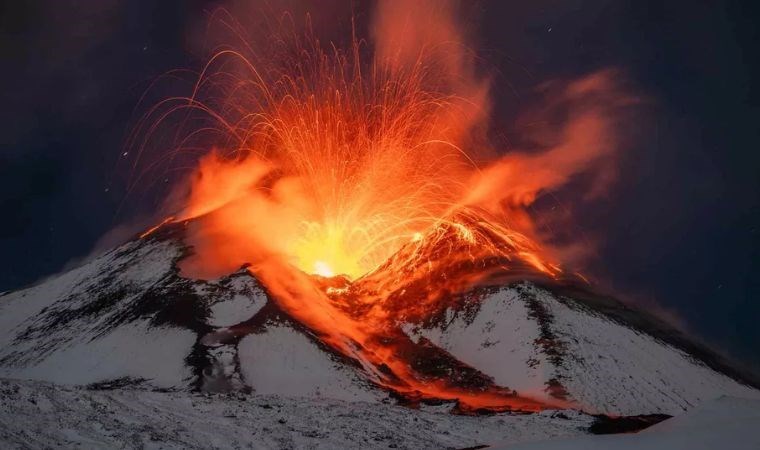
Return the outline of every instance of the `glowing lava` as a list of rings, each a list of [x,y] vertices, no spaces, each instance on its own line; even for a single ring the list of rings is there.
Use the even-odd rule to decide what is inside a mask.
[[[323,46],[308,31],[303,35],[293,32],[271,37],[275,50],[263,57],[244,40],[240,51],[224,49],[213,55],[196,82],[191,96],[164,101],[145,117],[147,138],[172,115],[182,115],[174,156],[193,149],[215,149],[201,157],[176,221],[190,220],[186,239],[195,251],[181,263],[185,276],[212,278],[234,271],[246,263],[281,307],[336,351],[359,362],[375,383],[409,397],[454,399],[471,408],[538,410],[548,405],[484,381],[476,387],[462,387],[444,376],[425,374],[411,364],[414,345],[400,332],[400,325],[447,307],[453,295],[466,291],[496,273],[557,275],[562,272],[547,246],[539,244],[535,226],[527,210],[541,192],[558,189],[580,174],[607,172],[613,151],[615,109],[629,101],[618,93],[610,73],[600,73],[560,86],[545,87],[551,97],[538,113],[552,128],[534,127],[527,150],[500,155],[484,139],[489,117],[488,80],[476,74],[475,60],[455,22],[453,3],[380,2],[372,29],[373,47],[354,39],[345,51],[336,44]],[[323,279],[343,275],[341,285],[326,286]]]
[[[334,277],[336,275],[329,265],[323,261],[319,260],[314,263],[313,273],[320,276],[328,278]]]

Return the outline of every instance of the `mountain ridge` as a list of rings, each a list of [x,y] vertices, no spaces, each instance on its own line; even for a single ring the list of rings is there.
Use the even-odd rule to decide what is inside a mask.
[[[131,241],[71,271],[29,288],[5,294],[0,301],[0,323],[3,327],[0,375],[87,386],[133,380],[155,389],[203,391],[253,391],[264,394],[309,396],[368,401],[388,401],[389,397],[404,404],[436,403],[435,398],[396,395],[373,382],[359,362],[332,350],[313,331],[293,319],[273,302],[268,291],[246,268],[210,281],[183,279],[177,265],[192,250],[181,242],[184,224],[168,224],[141,239]],[[445,307],[428,317],[397,317],[398,339],[408,340],[406,357],[420,376],[445,379],[474,393],[488,386],[499,386],[549,402],[566,401],[585,411],[608,414],[675,414],[705,399],[720,394],[757,395],[752,382],[744,380],[726,363],[678,333],[619,302],[567,284],[532,282],[488,283],[447,300]],[[649,367],[651,372],[636,372],[636,365]],[[636,389],[635,395],[623,394],[628,389]],[[672,366],[689,375],[684,378]]]

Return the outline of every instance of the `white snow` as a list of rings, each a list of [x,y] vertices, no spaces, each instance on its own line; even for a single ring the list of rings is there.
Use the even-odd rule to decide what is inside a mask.
[[[183,360],[189,353],[196,338],[190,330],[166,327],[159,328],[151,327],[147,320],[124,324],[102,334],[99,327],[120,311],[119,307],[129,304],[133,296],[127,295],[120,299],[108,315],[74,318],[63,327],[49,332],[44,331],[19,341],[15,339],[22,330],[39,326],[50,313],[70,311],[87,306],[92,300],[88,290],[102,287],[106,279],[108,287],[121,287],[138,291],[150,286],[166,276],[179,252],[177,245],[158,242],[139,242],[126,244],[66,273],[24,290],[13,292],[0,298],[0,357],[9,357],[13,362],[0,367],[0,376],[26,378],[74,384],[84,384],[124,377],[145,378],[156,387],[178,387],[191,375]]]
[[[62,274],[54,275],[28,288],[12,292],[0,297],[0,343],[6,344],[14,335],[18,326],[29,320],[33,320],[42,309],[73,293],[81,292],[98,284],[101,280],[101,275],[104,269],[122,269],[116,272],[114,282],[121,282],[136,286],[148,286],[164,276],[171,268],[172,261],[179,255],[179,248],[173,244],[157,242],[152,242],[147,245],[131,242],[108,252],[85,264]],[[134,251],[127,261],[120,253]],[[140,264],[127,264],[133,260],[138,260]],[[79,305],[70,304],[66,307],[75,307]]]
[[[228,327],[237,324],[254,316],[267,302],[267,297],[263,290],[257,286],[251,286],[254,282],[253,278],[248,277],[244,278],[236,278],[233,282],[231,288],[235,294],[230,298],[220,302],[215,303],[210,307],[211,313],[208,324],[217,327]]]
[[[235,394],[227,395],[133,390],[93,391],[38,382],[0,379],[0,442],[6,448],[50,448],[54,447],[180,449],[252,448],[261,449],[331,449],[351,448],[374,449],[456,449],[476,446],[491,442],[515,443],[543,439],[583,435],[593,420],[590,416],[564,410],[561,417],[550,411],[533,415],[509,414],[473,417],[420,411],[383,403],[345,402],[336,400]]]
[[[238,352],[243,376],[247,384],[259,394],[273,394],[297,397],[326,398],[350,401],[376,401],[387,396],[362,379],[350,366],[335,360],[301,332],[285,326],[269,326],[265,333],[248,335],[242,339],[238,345]]]
[[[592,450],[603,449],[636,450],[640,449],[657,450],[713,450],[720,449],[743,450],[756,450],[760,448],[760,400],[731,397],[720,397],[697,407],[682,415],[660,423],[635,434],[603,435],[551,440],[518,444],[508,443],[501,443],[488,448],[516,450]]]
[[[715,371],[694,359],[682,351],[635,330],[620,325],[602,316],[582,307],[571,308],[559,302],[548,292],[536,288],[536,295],[554,315],[554,331],[564,343],[568,357],[565,366],[557,368],[558,373],[564,376],[563,381],[568,390],[579,404],[603,413],[629,415],[653,413],[679,414],[704,401],[727,395],[760,398],[760,392]]]
[[[127,377],[145,379],[153,386],[163,388],[182,387],[191,374],[184,361],[196,339],[195,335],[189,330],[149,327],[147,322],[122,325],[112,332],[90,342],[79,342],[53,353],[36,364],[14,369],[6,368],[2,370],[3,376],[9,376],[67,384],[81,385]]]
[[[422,336],[449,352],[461,361],[493,377],[497,384],[540,398],[546,398],[544,382],[550,377],[550,370],[544,354],[538,350],[534,344],[539,337],[539,332],[535,322],[529,318],[527,309],[516,290],[504,289],[486,298],[477,316],[469,323],[463,317],[453,315],[449,309],[445,328],[415,328],[407,325],[403,328],[411,337]]]
[[[704,401],[724,395],[760,398],[760,392],[713,370],[681,351],[648,335],[622,325],[600,314],[579,305],[572,308],[561,302],[549,291],[525,283],[522,288],[532,295],[553,317],[549,326],[564,355],[562,363],[556,366],[548,359],[541,344],[539,323],[529,316],[526,303],[516,288],[503,288],[484,299],[480,310],[471,322],[461,316],[450,313],[444,326],[425,328],[406,324],[403,330],[413,338],[426,337],[449,352],[458,359],[493,377],[496,382],[524,394],[546,398],[545,383],[554,378],[560,381],[576,404],[585,411],[618,415],[632,415],[657,413],[678,414]]]

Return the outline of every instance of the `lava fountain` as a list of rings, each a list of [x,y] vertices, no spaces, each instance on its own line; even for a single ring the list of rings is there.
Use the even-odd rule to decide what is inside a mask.
[[[498,386],[482,374],[468,385],[456,382],[450,374],[428,373],[413,363],[420,350],[400,331],[404,321],[419,320],[451,305],[452,299],[495,276],[562,276],[556,251],[541,241],[528,209],[542,192],[557,190],[575,178],[608,179],[614,159],[616,111],[631,101],[617,89],[612,72],[597,73],[568,83],[545,85],[549,101],[535,113],[536,124],[551,121],[555,127],[534,127],[525,150],[498,151],[486,139],[490,113],[488,78],[478,75],[474,56],[456,22],[453,2],[380,2],[374,16],[370,43],[353,37],[345,47],[320,42],[308,26],[304,33],[284,27],[270,37],[266,51],[253,49],[242,27],[224,12],[224,22],[241,43],[216,50],[199,74],[190,95],[167,99],[149,110],[134,136],[140,155],[158,130],[174,117],[171,159],[187,153],[202,154],[168,221],[188,222],[186,241],[194,250],[180,265],[185,277],[215,278],[246,266],[267,288],[274,302],[335,351],[359,363],[372,382],[407,398],[458,400],[461,409],[528,410],[565,406],[559,401],[548,404]]]

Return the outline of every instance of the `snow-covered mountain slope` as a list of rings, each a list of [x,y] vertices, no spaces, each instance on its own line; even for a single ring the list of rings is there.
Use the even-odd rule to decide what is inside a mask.
[[[755,450],[760,448],[760,434],[756,431],[760,423],[760,400],[729,397],[721,397],[698,406],[691,411],[657,424],[638,433],[598,436],[588,436],[564,438],[520,443],[509,442],[499,443],[489,447],[498,450],[601,450],[607,449],[630,450],[644,449],[653,450],[712,450],[722,448],[734,450]]]
[[[193,286],[170,277],[173,261],[179,257],[179,248],[171,243],[155,241],[148,244],[140,242],[127,244],[67,273],[45,281],[31,288],[6,294],[0,298],[0,360],[3,374],[22,378],[43,379],[65,383],[84,384],[122,377],[147,378],[157,387],[177,387],[193,375],[185,360],[192,351],[196,338],[192,329],[176,322],[182,319],[191,320],[194,306],[188,296],[194,292]],[[183,311],[190,308],[182,317],[168,317],[172,310]],[[175,296],[161,295],[170,290],[183,293]]]
[[[192,280],[181,277],[176,263],[189,251],[182,243],[183,226],[176,224],[164,227],[146,239],[132,241],[73,270],[23,290],[0,295],[0,376],[47,381],[71,385],[112,386],[140,385],[149,388],[219,392],[239,391],[270,395],[376,402],[388,400],[388,392],[370,383],[361,364],[328,348],[313,332],[281,310],[255,278],[245,269],[213,281]],[[415,361],[434,373],[456,373],[461,385],[496,385],[516,390],[518,394],[552,400],[560,398],[588,412],[626,415],[659,413],[676,414],[706,399],[721,395],[754,396],[759,393],[728,367],[665,326],[615,304],[525,282],[477,289],[451,304],[456,306],[417,323],[399,323],[421,358],[431,357],[435,362]]]
[[[171,449],[251,448],[262,449],[331,449],[351,448],[374,449],[453,449],[472,448],[492,442],[512,443],[584,435],[595,418],[575,411],[546,411],[535,414],[503,414],[473,417],[430,411],[409,409],[382,403],[352,402],[324,399],[250,395],[242,393],[226,394],[203,394],[183,392],[160,392],[128,389],[98,390],[55,385],[49,383],[0,379],[0,442],[3,448],[118,448]]]
[[[262,393],[321,397],[351,400],[378,400],[388,396],[364,380],[352,366],[321,347],[309,332],[291,321],[270,302],[260,284],[245,270],[217,280],[207,282],[180,278],[175,264],[186,251],[169,229],[168,235],[128,243],[78,268],[29,288],[0,296],[0,375],[75,385],[105,384],[114,385],[140,384],[150,388],[173,389],[198,389],[207,391],[254,390]]]
[[[351,401],[379,401],[387,396],[373,388],[353,369],[325,356],[321,349],[302,333],[288,326],[272,326],[265,333],[248,335],[241,340],[238,348],[243,376],[253,384],[258,394],[282,394],[295,397],[323,397]]]
[[[535,396],[554,397],[571,400],[585,410],[597,413],[631,415],[653,413],[678,414],[705,400],[725,395],[760,396],[758,391],[715,370],[699,359],[674,345],[621,322],[580,301],[556,294],[528,282],[513,286],[491,289],[479,298],[474,310],[447,311],[444,317],[418,325],[406,324],[404,330],[415,339],[424,338],[441,347],[463,362],[492,377],[498,383]]]

